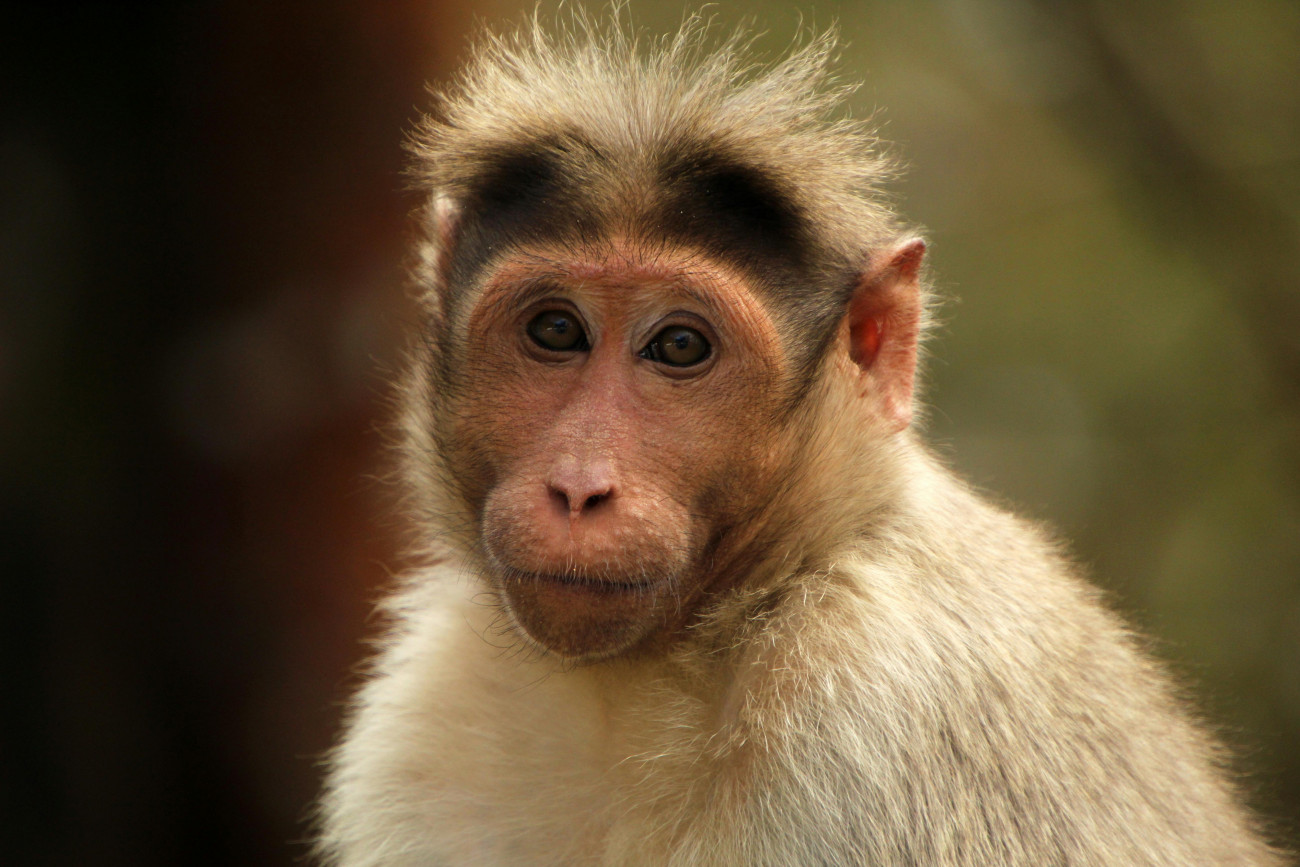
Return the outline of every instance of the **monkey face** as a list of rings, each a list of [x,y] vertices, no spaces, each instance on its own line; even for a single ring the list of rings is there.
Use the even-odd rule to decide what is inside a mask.
[[[637,255],[612,244],[597,257],[547,249],[513,257],[490,272],[468,309],[462,333],[463,373],[448,415],[450,464],[478,522],[482,567],[516,628],[530,641],[564,657],[585,660],[613,655],[687,622],[703,594],[727,579],[726,539],[735,527],[752,525],[758,492],[780,463],[782,437],[772,434],[786,366],[774,326],[761,304],[736,275],[693,256]]]

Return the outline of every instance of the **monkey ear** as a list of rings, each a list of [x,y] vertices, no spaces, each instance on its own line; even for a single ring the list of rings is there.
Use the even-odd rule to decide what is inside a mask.
[[[914,382],[922,315],[920,276],[926,245],[922,239],[909,238],[872,257],[850,300],[847,315],[847,352],[858,369],[862,387],[862,396],[876,403],[875,409],[895,432],[909,426],[912,417]]]
[[[440,286],[445,287],[447,283],[452,255],[459,238],[462,212],[459,204],[448,195],[440,193],[434,196],[429,206],[430,233],[435,252],[434,266]]]

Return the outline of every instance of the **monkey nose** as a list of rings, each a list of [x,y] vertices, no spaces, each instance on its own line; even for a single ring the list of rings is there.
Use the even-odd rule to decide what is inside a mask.
[[[591,493],[584,492],[576,494],[570,491],[551,486],[550,491],[552,497],[556,500],[557,506],[572,518],[577,518],[585,513],[589,513],[609,498],[612,492],[608,490]]]
[[[590,514],[609,501],[615,494],[613,471],[608,461],[601,459],[582,461],[571,455],[563,455],[554,465],[547,481],[548,493],[558,509],[563,511],[571,521]]]

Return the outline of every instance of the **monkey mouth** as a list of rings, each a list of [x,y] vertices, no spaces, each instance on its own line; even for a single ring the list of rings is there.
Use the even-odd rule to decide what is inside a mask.
[[[498,570],[495,580],[505,608],[518,628],[535,644],[568,659],[592,661],[619,653],[638,642],[656,627],[669,576],[593,574],[576,571],[557,572],[535,571],[507,567]]]
[[[652,592],[662,583],[661,579],[593,576],[577,572],[564,572],[560,573],[538,572],[508,568],[503,570],[502,577],[506,583],[532,583],[558,585],[572,591],[606,595],[642,594]]]

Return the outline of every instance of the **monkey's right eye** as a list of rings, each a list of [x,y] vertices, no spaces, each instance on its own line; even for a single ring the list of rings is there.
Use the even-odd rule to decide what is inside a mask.
[[[549,310],[539,314],[531,320],[527,326],[527,334],[539,347],[557,352],[576,352],[587,351],[590,347],[586,334],[577,318],[569,312],[558,310]]]

